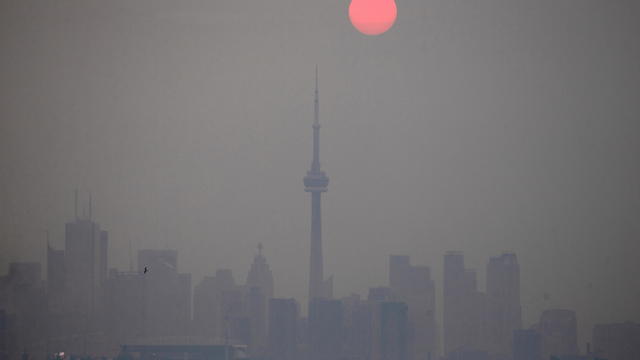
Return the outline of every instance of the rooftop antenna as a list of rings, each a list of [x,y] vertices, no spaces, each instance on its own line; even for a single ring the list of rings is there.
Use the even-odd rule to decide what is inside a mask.
[[[78,189],[77,186],[74,190],[74,215],[76,221],[78,218]]]
[[[132,248],[132,241],[133,240],[129,239],[129,271],[132,272],[133,272],[133,265]]]
[[[262,251],[263,247],[262,243],[259,243],[258,246],[258,256],[261,257],[262,257]]]
[[[92,196],[93,195],[89,194],[89,215],[88,213],[89,220],[92,220]]]

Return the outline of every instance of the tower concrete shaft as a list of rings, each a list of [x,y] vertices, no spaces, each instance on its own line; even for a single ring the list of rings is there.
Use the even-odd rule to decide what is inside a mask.
[[[316,68],[316,77],[314,107],[313,138],[313,158],[311,167],[304,179],[305,191],[311,193],[311,212],[310,253],[309,288],[309,301],[318,298],[323,298],[330,297],[331,289],[327,289],[327,285],[324,280],[323,269],[322,241],[321,230],[321,194],[327,191],[329,179],[324,172],[320,169],[319,148],[319,100],[318,87],[317,66]]]

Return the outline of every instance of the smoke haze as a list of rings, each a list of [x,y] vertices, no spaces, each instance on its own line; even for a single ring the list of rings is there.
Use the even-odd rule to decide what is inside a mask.
[[[438,293],[437,306],[441,311],[443,254],[448,250],[464,250],[467,266],[478,270],[482,282],[488,258],[506,251],[517,253],[520,265],[524,327],[535,323],[545,308],[564,307],[577,310],[580,345],[589,339],[594,322],[640,321],[640,287],[637,280],[640,231],[640,144],[638,140],[640,112],[640,50],[638,44],[640,5],[634,1],[398,0],[398,21],[386,35],[365,38],[350,26],[344,0],[195,1],[62,1],[4,0],[0,5],[0,260],[2,274],[11,261],[45,261],[45,229],[56,248],[64,243],[64,223],[73,218],[73,191],[77,186],[84,207],[92,194],[94,219],[110,234],[109,267],[128,268],[130,249],[177,249],[179,271],[193,274],[193,284],[220,268],[231,268],[237,281],[245,278],[259,241],[274,274],[276,296],[306,299],[309,244],[309,200],[301,182],[311,160],[314,66],[319,68],[322,167],[332,179],[329,191],[322,196],[325,274],[335,274],[335,295],[365,294],[368,287],[387,284],[388,254],[410,254],[413,263],[431,266]]]

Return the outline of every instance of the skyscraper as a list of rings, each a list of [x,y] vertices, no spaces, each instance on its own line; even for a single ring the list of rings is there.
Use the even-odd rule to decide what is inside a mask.
[[[273,298],[273,276],[265,257],[262,254],[262,244],[258,244],[258,254],[255,256],[246,280],[246,293],[247,310],[251,325],[251,339],[250,346],[251,354],[262,353],[266,345],[267,337],[268,303],[269,299]]]
[[[408,307],[408,324],[409,328],[408,345],[408,358],[413,360],[428,359],[435,356],[436,350],[435,292],[435,287],[430,274],[430,268],[425,266],[414,266],[410,264],[410,257],[405,255],[389,255],[389,285],[396,299],[405,303]]]
[[[320,167],[319,152],[319,132],[320,128],[319,119],[319,104],[318,83],[317,68],[316,66],[314,111],[313,134],[313,157],[311,168],[304,178],[305,192],[310,192],[312,201],[311,207],[310,258],[309,285],[309,302],[316,298],[330,298],[332,294],[332,286],[331,279],[325,283],[323,272],[322,242],[321,231],[321,194],[327,191],[329,179]]]
[[[512,253],[491,258],[487,266],[487,299],[488,321],[491,325],[487,329],[487,333],[489,349],[493,354],[499,354],[506,355],[512,353],[511,347],[514,330],[521,328],[522,324],[520,297],[520,271],[516,255]]]
[[[98,224],[90,216],[86,218],[76,218],[74,222],[65,223],[65,243],[64,268],[69,301],[73,309],[80,314],[79,319],[83,324],[82,329],[86,327],[85,320],[89,317],[99,324],[100,320],[94,318],[101,310],[102,289],[103,283],[107,276],[107,257],[108,235],[106,231],[101,230]]]
[[[463,253],[451,251],[445,254],[444,259],[443,308],[443,321],[444,351],[445,357],[450,357],[454,352],[458,354],[466,353],[471,354],[484,348],[483,333],[486,298],[485,294],[477,290],[477,280],[475,270],[465,269]]]
[[[298,338],[298,305],[294,299],[269,299],[269,330],[268,334],[269,354],[269,359],[278,360],[295,360],[299,359],[297,350]]]
[[[552,356],[578,355],[577,336],[577,321],[576,314],[573,310],[559,309],[545,310],[541,315],[537,330],[541,334],[543,359]]]
[[[144,249],[138,251],[138,271],[143,274],[144,298],[144,337],[176,336],[186,333],[191,315],[191,274],[178,272],[178,254],[176,250],[164,250]],[[148,268],[148,273],[144,274],[144,267]]]
[[[274,282],[272,273],[266,259],[262,253],[263,246],[259,243],[258,248],[258,253],[255,257],[247,276],[246,283],[247,287],[260,287],[267,299],[273,298],[274,289]]]
[[[375,307],[373,319],[373,331],[372,352],[371,356],[372,360],[408,360],[408,308],[406,304],[401,302],[382,302],[374,305]]]
[[[542,347],[540,334],[536,330],[530,329],[518,329],[513,332],[513,357],[512,355],[513,360],[540,360],[541,356],[541,347]]]
[[[624,323],[600,324],[594,326],[593,331],[593,338],[594,352],[598,357],[605,358],[609,360],[625,360],[640,359],[640,323],[626,322]]]
[[[313,360],[339,360],[342,356],[344,342],[343,311],[342,302],[338,300],[331,300],[320,298],[315,298],[309,304],[308,330],[309,342],[309,352],[308,359]]]

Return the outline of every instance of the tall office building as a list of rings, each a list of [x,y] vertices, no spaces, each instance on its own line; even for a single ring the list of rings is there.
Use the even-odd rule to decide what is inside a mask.
[[[137,272],[122,272],[112,269],[105,284],[105,306],[106,312],[109,316],[105,318],[106,334],[111,342],[111,346],[118,346],[121,344],[134,343],[145,335],[144,329],[146,312],[145,305],[145,274]]]
[[[344,326],[345,333],[344,338],[344,344],[343,359],[356,360],[370,360],[372,347],[373,309],[372,302],[361,300],[359,295],[353,295],[342,299]]]
[[[299,360],[298,351],[298,343],[299,335],[298,328],[299,314],[298,305],[294,299],[269,299],[269,319],[268,324],[269,328],[268,335],[268,347],[269,359],[276,360]]]
[[[344,339],[343,313],[342,302],[338,300],[332,300],[320,298],[316,298],[310,301],[308,322],[309,356],[309,360],[337,360],[341,358],[343,353]]]
[[[214,276],[206,276],[195,286],[193,296],[193,324],[195,334],[208,339],[214,339],[221,343],[225,335],[224,318],[225,314],[222,308],[222,294],[234,290],[236,286],[231,270],[227,269],[219,269]]]
[[[552,309],[543,312],[537,325],[537,329],[541,336],[542,344],[542,352],[543,358],[547,359],[551,356],[569,356],[578,354],[577,337],[577,320],[575,312],[571,310],[561,309]]]
[[[323,271],[322,239],[321,230],[321,194],[327,191],[329,179],[321,169],[320,165],[319,148],[320,144],[319,135],[320,126],[319,121],[319,101],[318,86],[317,67],[316,70],[315,97],[314,104],[313,141],[313,158],[310,169],[304,179],[305,192],[311,192],[311,220],[310,243],[309,297],[309,303],[316,298],[331,298],[332,294],[332,280],[325,281]]]
[[[463,254],[459,252],[447,252],[444,257],[443,318],[444,353],[446,357],[455,352],[473,352],[484,349],[483,331],[485,326],[485,318],[486,296],[477,290],[476,272],[465,268]]]
[[[262,253],[262,244],[258,244],[258,253],[255,257],[247,276],[246,282],[247,294],[247,310],[251,325],[251,334],[250,349],[253,355],[263,353],[267,342],[268,302],[274,295],[274,282],[272,273],[266,260]]]
[[[11,348],[10,343],[10,335],[9,337],[10,328],[9,321],[10,323],[9,317],[6,310],[0,308],[0,360],[8,360],[11,354],[10,353]]]
[[[373,326],[372,347],[371,360],[408,360],[408,309],[406,304],[401,302],[381,302],[373,305],[375,308],[373,318]]]
[[[513,331],[513,340],[512,349],[513,349],[512,356],[513,360],[541,360],[542,347],[540,334],[536,330],[530,329],[523,330],[522,329]]]
[[[56,336],[48,338],[50,349],[64,349],[76,352],[99,351],[104,342],[100,339],[105,327],[104,309],[106,296],[104,287],[108,276],[108,233],[102,230],[92,217],[92,203],[89,199],[88,212],[84,211],[82,215],[78,216],[78,199],[76,190],[74,220],[65,224],[65,243],[64,250],[53,249],[47,240],[47,271],[46,300],[48,333]]]
[[[150,338],[182,335],[187,333],[191,315],[191,274],[183,274],[178,272],[177,251],[173,250],[139,250],[138,255],[138,271],[144,275],[143,285],[144,289],[144,335]],[[145,266],[149,272],[144,274]]]
[[[390,255],[389,260],[389,285],[396,299],[407,304],[408,308],[409,330],[409,359],[420,360],[435,358],[437,353],[436,340],[435,297],[435,286],[430,273],[430,268],[425,266],[411,266],[409,256],[399,255]]]
[[[493,354],[505,356],[512,353],[511,347],[514,330],[521,328],[522,324],[520,297],[520,271],[516,255],[514,254],[504,254],[500,256],[491,258],[487,266],[487,281],[486,285],[487,289],[487,321],[491,325],[487,327],[487,340],[488,350]]]
[[[262,253],[263,246],[259,243],[258,248],[258,253],[255,257],[247,276],[246,283],[246,287],[257,287],[261,288],[267,299],[273,298],[274,292],[274,282],[272,273],[266,259]]]
[[[602,324],[595,325],[593,331],[593,351],[596,356],[609,360],[627,360],[640,359],[640,323],[626,322],[624,323]]]
[[[0,345],[0,349],[4,348],[9,358],[17,358],[19,353],[27,348],[36,356],[45,356],[44,348],[41,343],[46,330],[42,320],[46,314],[45,288],[41,275],[41,264],[32,262],[14,262],[9,264],[9,271],[7,275],[0,278],[0,309],[5,310],[4,325],[0,325],[4,330],[0,329],[0,332],[4,331],[4,338],[7,343]]]
[[[106,231],[101,230],[99,225],[92,220],[91,202],[89,208],[89,214],[81,218],[77,217],[74,221],[65,224],[65,242],[64,265],[65,283],[67,292],[66,301],[73,313],[71,328],[83,333],[96,330],[102,322],[100,315],[103,309],[102,299],[104,298],[103,285],[107,277],[107,263],[108,235]]]

